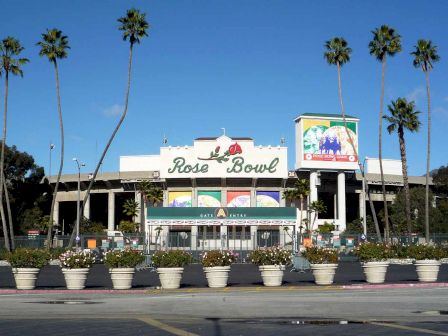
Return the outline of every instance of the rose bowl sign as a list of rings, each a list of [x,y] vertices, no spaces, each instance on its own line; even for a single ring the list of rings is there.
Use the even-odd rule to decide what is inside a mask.
[[[253,140],[247,138],[237,139],[232,139],[226,136],[222,136],[215,139],[201,139],[195,140],[193,146],[177,147],[162,147],[160,155],[161,159],[160,178],[203,178],[248,177],[259,178],[263,177],[276,178],[287,178],[288,174],[287,163],[287,151],[286,147],[265,147],[259,146],[255,147]]]

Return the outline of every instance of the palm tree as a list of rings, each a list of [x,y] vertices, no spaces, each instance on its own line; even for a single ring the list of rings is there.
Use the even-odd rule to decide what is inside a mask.
[[[325,43],[326,52],[323,54],[328,64],[337,66],[338,82],[338,90],[342,116],[346,133],[354,153],[357,158],[358,156],[357,150],[347,126],[342,95],[341,72],[342,65],[349,62],[352,49],[348,47],[348,44],[344,38],[340,37],[335,37]],[[375,225],[378,241],[382,241],[375,209],[371,197],[369,196],[369,203]],[[358,161],[358,163],[366,189],[367,194],[369,195],[368,183],[367,184],[363,165]]]
[[[153,183],[148,181],[144,181],[139,183],[137,187],[143,197],[144,205],[148,206],[152,203],[153,207],[157,207],[159,203],[163,203],[163,190],[159,187]],[[160,226],[154,229],[156,232],[156,245],[162,230]],[[141,232],[146,233],[146,226],[144,222],[141,222]],[[149,248],[150,241],[146,241],[146,244]],[[146,206],[142,206],[142,210],[143,212]],[[150,238],[146,235],[145,233],[145,238]]]
[[[413,101],[409,102],[404,98],[399,98],[395,101],[392,101],[392,105],[388,105],[388,109],[390,113],[390,116],[386,115],[382,117],[389,122],[387,129],[390,134],[397,131],[399,139],[401,159],[402,163],[402,170],[405,196],[406,218],[409,243],[411,240],[411,233],[412,231],[411,214],[410,195],[407,168],[406,148],[404,134],[405,129],[411,132],[417,132],[421,124],[418,118],[420,112],[415,110],[415,104]]]
[[[64,36],[60,30],[56,29],[47,29],[46,33],[42,34],[42,40],[36,44],[41,48],[39,52],[39,56],[46,57],[53,64],[55,72],[56,88],[60,131],[61,141],[61,149],[59,170],[53,194],[49,219],[47,241],[47,247],[51,249],[52,243],[52,235],[54,219],[54,208],[60,180],[62,174],[64,159],[64,131],[62,113],[60,94],[59,76],[57,59],[62,59],[67,57],[67,50],[70,49],[67,36]]]
[[[386,197],[386,192],[382,162],[382,125],[383,115],[384,93],[384,84],[386,61],[387,56],[392,56],[401,51],[401,36],[395,33],[395,30],[386,25],[382,25],[382,26],[372,31],[373,39],[369,44],[369,50],[371,55],[375,56],[377,60],[381,62],[382,66],[381,88],[380,101],[378,144],[379,148],[379,162],[383,197],[385,220],[385,240],[389,241],[390,232],[389,223],[388,209]]]
[[[428,113],[427,146],[427,156],[426,179],[425,209],[425,234],[426,242],[429,243],[429,184],[430,162],[431,119],[431,99],[430,92],[429,73],[433,68],[433,64],[437,62],[440,58],[437,53],[437,46],[433,46],[431,40],[421,40],[423,39],[417,41],[417,45],[415,47],[414,45],[415,51],[410,54],[414,56],[413,65],[417,68],[421,67],[421,68],[425,74],[427,94],[428,104]]]
[[[299,225],[302,226],[303,218],[302,211],[303,213],[303,208],[304,198],[309,196],[310,191],[309,188],[309,181],[302,179],[298,179],[295,183],[293,189],[288,189],[283,192],[283,198],[291,202],[296,200],[300,200],[300,216]],[[296,244],[295,244],[297,236],[297,229],[295,224],[294,228],[293,237],[294,247],[294,251],[296,251]]]
[[[0,75],[4,75],[5,79],[4,113],[3,116],[3,132],[1,148],[0,161],[0,209],[4,235],[5,239],[5,247],[9,250],[14,247],[13,244],[14,239],[12,227],[10,228],[11,240],[11,246],[9,240],[7,227],[6,226],[6,218],[3,203],[4,164],[5,147],[7,131],[7,119],[9,74],[23,76],[23,72],[21,66],[29,62],[29,60],[25,58],[17,58],[24,49],[18,40],[9,36],[0,42]]]
[[[134,200],[136,199],[128,199],[124,202],[123,207],[123,214],[125,214],[127,216],[132,218],[132,221],[134,221],[136,216],[137,216],[139,209],[139,204]]]
[[[108,150],[115,136],[123,122],[126,116],[128,108],[128,103],[130,90],[133,48],[136,43],[139,44],[141,39],[148,35],[146,31],[150,27],[146,19],[146,14],[139,11],[139,10],[132,8],[127,11],[125,16],[117,20],[120,23],[119,30],[123,32],[123,41],[129,40],[130,45],[128,63],[128,71],[127,88],[125,98],[125,103],[123,112],[105,147],[99,160],[85,194],[84,200],[81,206],[81,214],[85,203],[86,205],[91,189]],[[73,230],[70,241],[69,246],[71,246],[74,238],[74,232]]]
[[[315,222],[319,213],[323,213],[326,212],[327,208],[322,200],[318,200],[310,203],[309,207],[310,217],[312,213],[314,215],[312,221],[308,221],[310,225],[311,226],[306,229],[310,232],[313,228],[315,224]]]

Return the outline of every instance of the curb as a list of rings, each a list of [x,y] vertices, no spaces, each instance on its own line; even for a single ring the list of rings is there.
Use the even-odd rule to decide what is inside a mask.
[[[436,282],[434,283],[421,283],[399,284],[376,284],[348,285],[309,286],[291,286],[269,287],[260,286],[244,287],[227,287],[220,289],[204,287],[198,288],[185,288],[165,290],[155,287],[150,287],[143,289],[115,290],[113,289],[87,289],[79,290],[57,289],[40,289],[28,290],[6,289],[0,289],[0,295],[23,294],[104,294],[121,295],[154,294],[189,293],[211,293],[234,292],[256,292],[279,291],[300,291],[304,292],[315,291],[350,290],[392,289],[417,288],[443,288],[448,287],[448,282]]]

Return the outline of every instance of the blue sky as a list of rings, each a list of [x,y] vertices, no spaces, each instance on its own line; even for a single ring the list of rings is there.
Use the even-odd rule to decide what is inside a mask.
[[[7,143],[33,155],[38,163],[48,171],[50,142],[55,143],[52,172],[56,173],[60,144],[53,68],[47,60],[39,57],[36,43],[46,28],[59,27],[69,38],[71,49],[68,58],[60,62],[61,91],[66,135],[66,156],[64,174],[77,171],[71,157],[77,157],[86,164],[85,171],[93,171],[97,160],[119,117],[124,100],[127,67],[128,43],[122,41],[116,20],[133,6],[145,12],[151,25],[148,38],[135,48],[133,77],[128,115],[105,160],[102,171],[118,171],[119,155],[157,154],[165,134],[171,146],[190,145],[195,137],[220,135],[224,126],[229,136],[250,136],[260,145],[278,145],[283,136],[287,141],[290,168],[294,167],[294,118],[303,113],[339,113],[336,68],[327,65],[323,57],[325,41],[335,36],[345,37],[353,51],[351,62],[343,67],[342,78],[346,113],[360,117],[360,156],[376,157],[381,66],[369,53],[367,45],[372,36],[371,31],[382,24],[391,25],[402,36],[403,52],[388,60],[386,76],[385,105],[400,96],[415,99],[422,118],[422,131],[417,134],[406,134],[410,175],[421,175],[425,173],[426,151],[426,95],[423,72],[413,67],[410,53],[419,38],[429,38],[437,45],[441,59],[430,76],[433,104],[432,169],[447,164],[446,133],[448,122],[448,96],[447,81],[448,39],[447,0],[432,1],[430,6],[422,6],[421,1],[297,1],[234,0],[81,1],[29,1],[2,3],[1,38],[11,35],[19,39],[25,48],[23,55],[31,60],[24,68],[24,78],[13,78],[10,82]],[[389,136],[384,128],[384,157],[399,159],[399,148],[396,134]],[[4,82],[0,86],[3,101]]]

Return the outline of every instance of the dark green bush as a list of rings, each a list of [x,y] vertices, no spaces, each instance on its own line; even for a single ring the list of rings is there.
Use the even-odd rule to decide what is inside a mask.
[[[192,262],[192,258],[191,254],[185,251],[181,250],[168,250],[166,251],[158,251],[153,254],[152,258],[152,262],[155,267],[161,267],[165,268],[174,267],[184,267]]]

